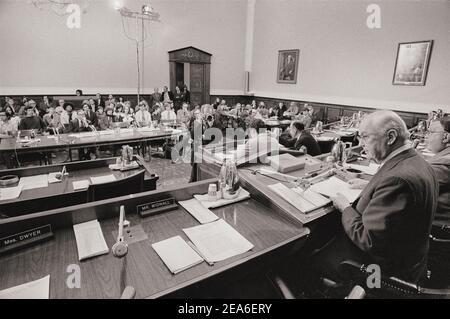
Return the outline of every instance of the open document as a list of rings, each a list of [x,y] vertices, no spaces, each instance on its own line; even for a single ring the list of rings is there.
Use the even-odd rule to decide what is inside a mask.
[[[19,185],[23,185],[23,189],[21,190],[26,190],[38,188],[48,187],[48,176],[47,174],[43,174],[41,175],[22,177],[20,178]]]
[[[49,299],[49,294],[50,274],[40,279],[33,281],[17,286],[13,287],[0,291],[0,299]]]
[[[159,242],[152,244],[153,248],[165,264],[174,275],[182,271],[200,263],[203,262],[203,258],[192,248],[179,236],[175,236]]]
[[[19,186],[12,187],[0,188],[0,200],[9,200],[18,198],[20,196],[23,186],[24,185],[17,185]]]
[[[104,238],[101,228],[100,223],[96,220],[92,220],[84,223],[73,225],[78,251],[79,260],[81,260],[100,255],[108,253],[109,249]]]
[[[183,230],[205,259],[211,262],[217,262],[247,252],[255,246],[251,243],[232,227],[222,219],[220,220],[206,224],[184,229]]]
[[[308,213],[319,208],[331,203],[331,201],[323,196],[309,189],[305,191],[299,188],[295,188],[291,189],[280,183],[275,184],[271,185],[268,187],[293,206],[299,210],[304,213]]]
[[[315,184],[310,187],[311,190],[329,197],[334,196],[338,193],[340,193],[347,198],[350,203],[353,203],[357,199],[360,194],[362,190],[360,189],[352,189],[349,184],[345,182],[334,176],[330,177],[330,178]]]
[[[202,224],[204,224],[217,220],[218,218],[214,213],[207,208],[202,205],[196,198],[193,198],[193,199],[182,201],[177,202],[185,209],[195,218]]]

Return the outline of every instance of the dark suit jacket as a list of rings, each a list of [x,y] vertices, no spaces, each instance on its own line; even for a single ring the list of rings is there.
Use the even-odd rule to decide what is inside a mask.
[[[174,96],[172,92],[168,90],[168,93],[170,100],[174,101],[172,100],[174,100]],[[161,93],[160,102],[162,102],[164,101],[164,92]]]
[[[298,150],[302,147],[300,146],[305,146],[307,150],[307,154],[314,156],[321,155],[321,151],[320,147],[317,142],[314,138],[309,132],[305,131],[303,131],[296,141],[294,145],[294,149]]]
[[[450,225],[450,147],[448,147],[443,150],[434,156],[429,162],[433,169],[435,173],[439,183],[439,196],[438,205],[435,216],[435,224],[441,226],[446,225]]]
[[[84,127],[80,126],[80,123],[78,119],[75,119],[70,122],[70,132],[79,132],[88,131],[91,129]]]
[[[98,126],[98,121],[96,113],[95,113],[90,110],[88,115],[87,113],[86,115],[86,119],[88,123],[88,124],[93,125],[96,127]]]
[[[437,180],[430,165],[412,148],[397,155],[386,162],[372,179],[352,206],[345,209],[342,215],[342,224],[347,235],[354,244],[369,255],[373,261],[379,265],[383,274],[396,276],[406,280],[417,282],[425,274],[429,244],[429,236],[434,213],[436,209],[439,189]]]

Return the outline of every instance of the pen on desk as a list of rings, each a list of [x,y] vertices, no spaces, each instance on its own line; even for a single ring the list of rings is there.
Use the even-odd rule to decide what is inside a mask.
[[[187,241],[188,245],[202,258],[211,266],[215,265],[214,264],[214,262],[209,261],[199,250],[191,241]]]

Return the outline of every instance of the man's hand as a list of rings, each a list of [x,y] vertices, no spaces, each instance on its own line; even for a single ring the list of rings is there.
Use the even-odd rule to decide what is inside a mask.
[[[333,196],[329,198],[333,201],[333,206],[341,212],[343,212],[346,208],[350,206],[350,203],[345,196],[344,197],[341,193],[337,193],[336,196]]]
[[[368,181],[363,179],[357,178],[356,178],[349,180],[348,183],[352,189],[364,189],[365,187],[368,183]]]

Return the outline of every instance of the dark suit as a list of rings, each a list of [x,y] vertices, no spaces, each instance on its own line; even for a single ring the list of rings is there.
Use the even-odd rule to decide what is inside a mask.
[[[298,150],[303,146],[305,146],[307,150],[307,154],[314,156],[321,155],[321,151],[320,147],[317,142],[312,136],[309,132],[305,131],[304,130],[295,142],[294,147],[297,151]]]
[[[95,113],[90,110],[86,113],[86,119],[89,125],[95,125],[93,126],[98,127],[98,121],[96,113]]]
[[[371,180],[351,207],[346,208],[342,214],[342,224],[345,232],[352,242],[361,250],[367,253],[373,263],[380,265],[382,273],[386,275],[391,274],[406,280],[417,282],[425,274],[429,245],[428,241],[431,225],[437,204],[439,185],[430,165],[412,149],[408,149],[388,160]]]

